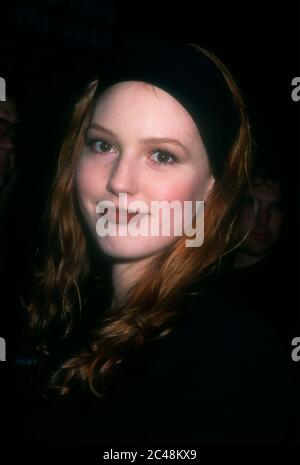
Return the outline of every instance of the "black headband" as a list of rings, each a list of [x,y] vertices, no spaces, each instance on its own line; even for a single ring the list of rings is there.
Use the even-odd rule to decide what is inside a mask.
[[[237,135],[239,124],[239,112],[223,75],[215,63],[205,54],[192,45],[169,42],[150,41],[125,46],[115,54],[110,55],[99,76],[99,93],[116,83],[127,81],[141,81],[152,84],[166,91],[178,100],[189,113],[197,125],[208,154],[214,175],[219,176],[222,172],[227,155]]]

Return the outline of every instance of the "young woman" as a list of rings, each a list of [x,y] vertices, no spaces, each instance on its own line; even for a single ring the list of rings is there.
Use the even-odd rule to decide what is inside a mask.
[[[31,326],[48,369],[47,394],[52,400],[52,421],[41,420],[30,440],[45,442],[104,444],[201,444],[278,443],[286,441],[289,416],[290,387],[288,370],[278,342],[257,317],[234,303],[214,294],[211,279],[222,257],[235,246],[233,239],[240,197],[247,184],[251,139],[246,111],[240,92],[228,70],[213,54],[195,45],[153,42],[128,47],[105,63],[99,63],[99,79],[90,84],[76,106],[69,132],[62,148],[50,202],[47,246],[39,272],[35,295],[29,306]],[[204,217],[204,238],[195,246],[188,245],[186,231],[176,235],[175,228],[183,222],[185,201],[193,206],[192,213],[186,215],[191,225],[201,229]],[[150,226],[155,220],[161,229],[166,219],[152,207],[157,201],[166,201],[165,211],[176,200],[178,216],[170,214],[171,227],[168,234],[154,234]],[[204,211],[196,208],[204,202]],[[134,228],[145,234],[133,234]]]

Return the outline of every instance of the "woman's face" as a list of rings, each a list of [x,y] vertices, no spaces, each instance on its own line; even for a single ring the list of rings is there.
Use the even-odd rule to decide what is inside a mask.
[[[188,113],[178,101],[166,92],[156,87],[140,82],[131,81],[114,84],[102,94],[96,104],[87,132],[85,145],[78,162],[76,174],[76,188],[82,213],[103,252],[111,257],[128,260],[134,260],[149,257],[161,251],[178,239],[177,235],[152,235],[149,225],[154,215],[151,207],[155,201],[179,201],[181,205],[186,201],[204,200],[214,181],[211,172],[207,154],[197,127]],[[99,202],[109,201],[117,207],[131,210],[130,203],[137,200],[142,201],[146,208],[141,208],[144,214],[138,215],[125,221],[107,211],[108,225],[120,227],[119,234],[101,237],[96,226],[101,215],[95,211]],[[147,231],[147,236],[143,235],[133,236],[128,233],[122,236],[121,230],[127,228],[129,220],[142,231]],[[124,199],[126,194],[127,205],[118,203],[120,198]],[[164,221],[160,213],[159,222]]]

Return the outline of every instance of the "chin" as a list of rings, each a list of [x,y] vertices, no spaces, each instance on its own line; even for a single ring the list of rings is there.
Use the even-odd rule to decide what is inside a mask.
[[[153,238],[141,237],[132,238],[124,237],[113,237],[105,236],[107,237],[97,238],[98,245],[104,254],[112,258],[126,260],[141,260],[155,255],[161,252],[170,246],[174,241],[170,241],[170,237],[168,242],[164,241],[153,241]]]

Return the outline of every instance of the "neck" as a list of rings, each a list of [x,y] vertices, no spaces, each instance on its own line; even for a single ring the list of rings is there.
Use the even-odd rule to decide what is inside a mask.
[[[138,280],[142,274],[145,268],[145,264],[149,263],[149,257],[144,259],[130,262],[115,262],[112,267],[112,275],[113,293],[112,306],[118,306],[123,303],[127,293]]]

